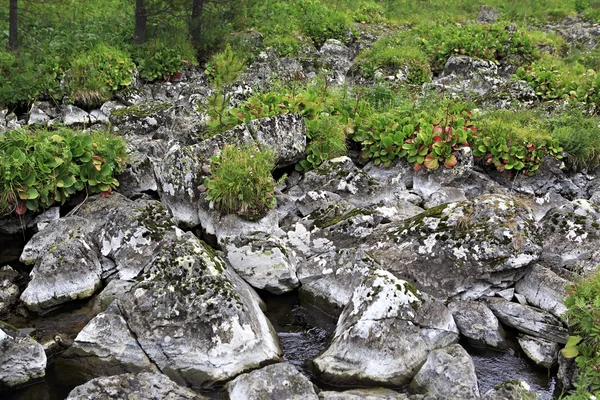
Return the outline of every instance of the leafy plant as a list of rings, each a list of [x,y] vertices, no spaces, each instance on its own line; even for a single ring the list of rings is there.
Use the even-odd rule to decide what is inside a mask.
[[[300,14],[302,31],[312,40],[318,48],[328,39],[337,39],[341,41],[345,41],[346,30],[350,28],[349,21],[345,14],[323,2],[315,0],[306,0],[299,3],[302,13]]]
[[[306,159],[302,160],[296,165],[296,169],[305,172],[316,168],[322,163],[327,160],[346,154],[346,136],[343,125],[339,119],[328,115],[327,117],[319,118],[307,121],[307,137],[309,140],[306,151],[308,154]]]
[[[275,164],[275,155],[273,151],[267,148],[260,148],[255,144],[249,144],[240,147],[229,145],[224,146],[219,155],[210,158],[210,170],[211,176],[205,180],[204,184],[208,189],[207,200],[211,200],[221,212],[228,214],[234,213],[245,219],[252,221],[259,220],[267,214],[269,210],[275,207],[276,201],[274,191],[277,184],[271,174]]]
[[[596,396],[600,395],[600,273],[587,278],[568,288],[568,295],[565,302],[571,335],[562,353],[565,358],[575,358],[579,370],[574,384],[575,388],[565,399],[589,399],[591,394]]]
[[[135,58],[140,75],[144,79],[150,82],[159,79],[165,80],[173,74],[177,72],[181,72],[186,65],[196,65],[195,51],[187,41],[181,41],[173,43],[167,41],[163,40],[154,40],[136,48],[136,53]]]
[[[27,210],[36,211],[47,208],[56,203],[63,204],[69,196],[84,189],[91,193],[110,194],[118,185],[118,181],[114,178],[114,174],[120,172],[126,155],[125,143],[122,139],[106,133],[98,132],[91,134],[78,133],[66,128],[60,128],[54,131],[21,129],[9,131],[0,136],[0,213],[6,214],[14,211],[18,214],[24,214]]]

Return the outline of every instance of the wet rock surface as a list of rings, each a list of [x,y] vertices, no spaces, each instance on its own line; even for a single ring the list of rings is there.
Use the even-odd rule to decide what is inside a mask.
[[[46,368],[47,358],[42,346],[33,339],[26,335],[10,329],[4,328],[0,324],[0,390],[10,388],[14,388],[24,386],[44,377]]]

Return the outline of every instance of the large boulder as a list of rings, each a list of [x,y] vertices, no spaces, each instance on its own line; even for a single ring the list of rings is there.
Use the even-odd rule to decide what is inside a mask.
[[[134,336],[129,329],[126,322],[115,301],[106,311],[99,314],[90,321],[77,336],[73,344],[62,356],[73,369],[73,374],[82,377],[87,380],[97,376],[144,372],[158,372],[157,368],[148,358],[139,345]]]
[[[586,276],[595,272],[600,262],[600,206],[585,200],[574,200],[569,204],[550,210],[540,222],[544,239],[543,248],[540,260],[541,265],[547,267],[560,274],[572,279],[578,276]]]
[[[272,149],[276,154],[277,159],[276,163],[278,167],[282,167],[292,165],[301,160],[304,156],[306,148],[306,126],[302,114],[283,114],[271,117],[258,119],[250,121],[247,126],[253,138],[262,145],[265,145]]]
[[[485,195],[471,200],[440,205],[405,221],[388,224],[374,231],[367,240],[373,256],[398,277],[414,283],[422,290],[440,299],[455,297],[467,300],[474,300],[487,293],[491,294],[510,286],[524,275],[523,267],[538,259],[541,252],[541,238],[535,226],[531,211],[510,197],[499,195]]]
[[[439,78],[433,80],[430,86],[457,93],[469,95],[474,94],[481,97],[491,91],[496,90],[508,80],[499,75],[497,65],[492,61],[457,55],[458,56],[451,56],[447,61]]]
[[[46,355],[42,346],[30,337],[6,328],[2,328],[0,324],[0,390],[8,388],[14,388],[26,385],[44,377],[47,361]]]
[[[334,335],[329,346],[314,362],[316,372],[321,379],[332,384],[348,384],[397,386],[410,382],[432,350],[450,345],[458,340],[458,330],[450,313],[445,306],[436,302],[422,301],[418,292],[408,283],[397,278],[387,271],[379,269],[370,273],[355,291],[350,301],[339,318]]]
[[[260,309],[258,296],[213,250],[190,233],[183,233],[178,230],[162,241],[156,257],[148,264],[140,281],[120,299],[120,309],[143,350],[161,371],[179,383],[204,388],[231,378],[242,372],[279,359],[281,353],[274,330]]]
[[[40,313],[46,312],[59,305],[78,299],[83,299],[92,296],[101,285],[102,268],[98,255],[98,250],[84,218],[72,217],[56,221],[34,236],[24,250],[21,259],[27,263],[35,260],[35,264],[30,274],[31,280],[27,287],[21,295],[21,299],[30,310]]]
[[[96,378],[72,390],[68,395],[67,400],[93,400],[116,399],[141,400],[202,400],[206,398],[186,388],[179,386],[165,375],[157,373],[148,373],[132,374],[127,374]]]
[[[502,349],[508,348],[505,336],[505,332],[498,320],[491,310],[483,302],[465,301],[452,301],[447,306],[452,313],[457,326],[462,336],[466,338],[469,343],[475,346]]]
[[[473,360],[460,344],[455,344],[450,346],[432,351],[429,355],[425,363],[414,378],[410,385],[411,392],[426,394],[430,397],[442,399],[447,398],[469,400],[479,398],[479,390]]]
[[[312,384],[309,379],[290,364],[279,363],[265,367],[261,369],[240,375],[226,385],[230,400],[265,399],[306,400],[317,400],[319,399]]]
[[[562,278],[550,270],[535,263],[529,270],[522,279],[517,282],[515,286],[516,293],[523,295],[526,299],[528,303],[543,310],[547,311],[560,318],[562,318],[567,310],[565,303],[567,286],[572,282]]]
[[[538,365],[549,369],[558,363],[558,358],[559,344],[537,337],[520,334],[517,339],[520,346],[528,357]]]

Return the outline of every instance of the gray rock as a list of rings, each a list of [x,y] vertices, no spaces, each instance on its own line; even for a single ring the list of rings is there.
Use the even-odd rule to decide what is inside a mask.
[[[566,344],[569,335],[568,331],[556,317],[542,310],[497,298],[486,298],[487,304],[501,322],[522,332],[533,336],[542,338],[552,342]]]
[[[319,393],[319,399],[322,400],[408,400],[408,396],[389,389],[379,388],[372,389],[356,389],[348,390],[343,392],[323,391]]]
[[[125,108],[126,106],[121,103],[113,101],[109,101],[105,103],[100,107],[100,111],[107,116],[110,116],[114,110]]]
[[[600,261],[600,207],[586,200],[574,200],[569,204],[550,210],[540,222],[544,239],[540,262],[542,266],[550,268],[555,272],[570,279],[574,279],[580,276],[586,276],[594,273]]]
[[[433,80],[430,86],[454,93],[468,94],[473,93],[479,96],[483,96],[489,92],[496,90],[508,80],[502,77],[498,73],[498,67],[491,61],[482,60],[466,56],[451,56],[447,61],[439,78]]]
[[[479,398],[479,392],[475,368],[472,360],[468,353],[458,343],[450,346],[435,350],[430,353],[425,363],[414,378],[410,385],[411,391],[415,393],[427,394],[430,397],[442,399],[462,399],[469,400]]]
[[[30,126],[33,125],[37,125],[46,126],[51,117],[38,107],[38,104],[34,102],[31,107],[29,112],[29,116],[27,124]]]
[[[333,250],[325,253],[316,255],[302,263],[298,271],[298,275],[302,283],[299,293],[300,298],[303,304],[309,304],[336,318],[340,315],[342,311],[349,302],[355,290],[361,283],[364,277],[371,270],[380,267],[377,261],[360,249],[347,249]]]
[[[90,119],[89,114],[85,111],[75,106],[71,105],[63,105],[62,108],[62,123],[67,126],[78,124],[84,125],[90,123]]]
[[[556,343],[541,338],[520,334],[517,339],[520,346],[528,357],[537,364],[548,369],[557,364],[558,360],[558,352],[560,346]]]
[[[291,249],[287,249],[281,239],[262,233],[258,232],[242,238],[235,238],[226,244],[226,256],[230,264],[239,275],[254,288],[263,289],[275,294],[282,294],[293,290],[299,286],[300,282],[296,275],[296,260]]]
[[[566,296],[566,288],[571,282],[562,278],[550,270],[535,263],[529,270],[522,279],[518,281],[515,287],[516,292],[526,297],[528,303],[543,310],[547,311],[560,318],[562,318],[567,309],[564,303]]]
[[[46,312],[59,305],[78,299],[84,299],[92,296],[101,285],[102,268],[98,256],[98,250],[90,235],[89,229],[82,218],[72,217],[59,220],[51,224],[33,237],[26,247],[21,257],[25,262],[35,260],[35,265],[30,274],[31,280],[20,298],[31,311],[42,313]],[[60,237],[61,232],[66,234]]]
[[[255,293],[213,250],[190,233],[178,232],[166,235],[155,258],[146,266],[142,279],[119,300],[120,309],[143,350],[161,371],[179,383],[200,387],[206,387],[231,378],[240,373],[266,363],[279,360],[281,354],[275,332],[261,310]]]
[[[125,374],[113,376],[97,378],[75,388],[69,393],[68,400],[100,400],[109,399],[148,400],[201,400],[206,398],[195,393],[187,388],[181,387],[164,375],[157,373],[141,373],[139,374]]]
[[[148,358],[141,348],[130,330],[118,307],[117,302],[113,303],[105,312],[99,314],[90,321],[77,336],[73,344],[63,355],[73,369],[73,374],[91,379],[97,376],[144,372],[158,372],[157,368]]]
[[[90,113],[90,121],[93,125],[95,123],[108,124],[109,122],[109,118],[102,110],[96,109],[97,110],[92,110]]]
[[[483,400],[536,400],[538,397],[534,391],[531,391],[529,386],[525,381],[509,380],[499,385],[485,393],[481,398]]]
[[[515,293],[515,291],[514,287],[512,288],[510,288],[502,290],[497,292],[497,295],[503,298],[508,301],[512,301],[514,297]]]
[[[323,45],[319,51],[322,61],[326,63],[330,68],[332,77],[337,84],[344,84],[346,75],[352,66],[353,64],[354,52],[337,39],[328,39]]]
[[[38,232],[42,230],[51,222],[57,221],[60,217],[60,207],[51,207],[46,210],[40,214],[35,217],[28,226],[35,226]]]
[[[553,208],[557,208],[571,203],[566,199],[560,195],[553,192],[549,192],[544,195],[536,198],[528,203],[530,207],[534,213],[536,221],[540,220]]]
[[[0,328],[0,390],[6,388],[15,388],[29,384],[44,377],[47,360],[44,350],[40,344],[28,336],[4,328]]]
[[[304,157],[306,148],[306,127],[303,116],[299,114],[283,114],[272,117],[253,120],[249,122],[247,126],[252,136],[258,143],[270,147],[276,154],[277,159],[276,163],[278,167],[282,167],[294,164],[299,161]]]
[[[496,195],[485,195],[472,200],[440,205],[405,221],[385,225],[373,231],[365,241],[370,251],[386,268],[400,278],[413,282],[422,290],[437,298],[444,299],[454,297],[466,300],[473,300],[506,288],[522,277],[523,267],[538,259],[541,249],[541,240],[530,210],[522,206],[511,197]]]
[[[447,306],[453,316],[460,333],[474,346],[504,349],[508,348],[505,336],[505,332],[496,317],[488,307],[483,302],[463,301],[452,301]]]
[[[7,320],[11,309],[18,301],[20,292],[16,283],[20,275],[10,266],[5,266],[0,269],[0,319]]]
[[[154,170],[155,170],[154,161],[148,156],[137,151],[130,151],[129,154],[128,165],[119,176],[119,193],[130,198],[145,192],[156,192],[158,188],[156,181]]]
[[[579,371],[576,362],[576,358],[565,358],[559,350],[558,355],[558,366],[557,379],[561,385],[564,390],[570,390],[575,382],[577,378]]]
[[[117,279],[114,279],[109,282],[99,294],[95,297],[94,301],[96,309],[101,311],[105,311],[114,301],[119,299],[135,285],[136,282]]]
[[[497,20],[500,15],[500,12],[496,9],[490,6],[484,5],[482,5],[479,10],[477,21],[481,23],[493,23]]]
[[[101,106],[101,111],[108,115],[110,123],[121,131],[135,135],[144,136],[156,135],[159,131],[159,127],[171,127],[174,123],[175,116],[172,102],[153,100],[148,100],[137,104],[126,107],[112,108],[108,114]]]
[[[339,318],[335,332],[328,348],[313,361],[317,375],[324,381],[334,384],[374,384],[401,385],[409,382],[424,362],[431,350],[447,346],[458,341],[458,330],[449,311],[440,303],[422,302],[419,298],[419,293],[407,283],[398,279],[386,271],[380,269],[372,272],[355,291],[350,301]]]
[[[600,33],[600,27],[596,24],[587,21],[583,21],[577,16],[568,16],[558,24],[546,26],[552,31],[557,33],[565,38],[567,43],[571,46],[575,46],[579,45],[591,50],[596,47]]]
[[[101,254],[113,260],[121,280],[135,279],[156,253],[156,249],[167,233],[175,230],[175,225],[169,213],[158,201],[137,200],[133,202],[125,203],[122,207],[114,208],[107,213],[107,222],[100,232],[101,248]]]
[[[230,400],[265,399],[308,400],[317,400],[319,399],[312,384],[308,378],[297,370],[293,365],[280,363],[272,365],[247,373],[240,375],[226,385]]]

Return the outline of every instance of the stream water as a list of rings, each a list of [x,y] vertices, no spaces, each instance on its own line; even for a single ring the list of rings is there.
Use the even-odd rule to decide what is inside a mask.
[[[326,347],[331,334],[334,330],[336,321],[329,316],[315,309],[306,307],[301,304],[296,293],[277,296],[262,292],[260,294],[267,307],[267,315],[278,334],[284,354],[284,361],[296,366],[305,372],[317,386],[325,390],[342,390],[346,388],[334,388],[320,382],[313,375],[310,360],[315,357]],[[555,387],[555,379],[549,376],[548,371],[534,366],[515,350],[499,353],[480,350],[466,346],[474,361],[479,381],[480,393],[484,393],[498,384],[510,379],[524,380],[545,399],[552,398]],[[80,303],[55,313],[34,319],[12,318],[9,322],[19,328],[35,328],[39,336],[51,337],[59,326],[61,334],[71,340],[94,315],[93,300],[86,303]],[[69,380],[70,371],[60,365],[60,353],[49,358],[45,381],[15,391],[2,393],[1,400],[63,400],[74,386],[80,383]],[[202,393],[211,399],[226,399],[227,395],[221,389]],[[401,391],[405,388],[394,388]]]

